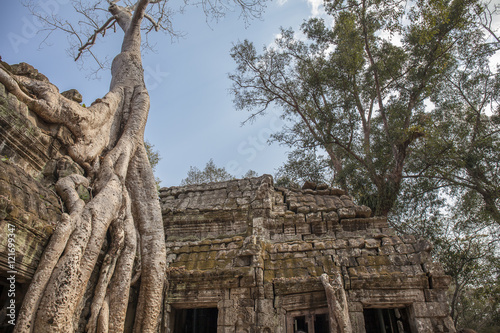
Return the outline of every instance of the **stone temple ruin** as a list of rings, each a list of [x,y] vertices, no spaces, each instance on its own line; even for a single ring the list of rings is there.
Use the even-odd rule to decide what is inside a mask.
[[[385,218],[372,217],[369,208],[357,205],[342,191],[321,185],[298,189],[275,187],[271,175],[261,177],[198,185],[162,188],[160,194],[166,241],[168,270],[161,332],[178,333],[258,333],[410,332],[414,333],[455,332],[446,300],[446,292],[450,279],[430,257],[432,245],[427,241],[410,235],[399,236],[389,227]],[[65,148],[72,140],[65,127],[45,124],[0,85],[0,314],[0,332],[10,332],[12,328],[8,323],[10,261],[8,236],[11,226],[15,227],[16,247],[16,304],[18,308],[44,248],[61,215],[60,199],[49,187],[57,176],[79,168],[65,155]],[[131,319],[135,308],[136,293],[132,292],[129,309]],[[17,71],[37,71],[22,64]]]
[[[409,236],[397,236],[387,223],[386,218],[372,217],[369,207],[356,205],[343,191],[322,186],[300,190],[274,187],[271,176],[265,175],[261,177],[200,185],[165,188],[160,193],[167,245],[169,269],[168,289],[166,293],[166,326],[173,332],[195,332],[195,330],[183,331],[180,327],[188,321],[206,326],[204,316],[217,317],[217,321],[210,322],[214,329],[199,332],[326,332],[331,311],[328,296],[328,286],[321,282],[321,275],[326,274],[333,280],[339,276],[342,286],[334,286],[345,290],[345,303],[338,297],[338,304],[348,312],[353,332],[454,332],[445,298],[449,279],[438,265],[432,262],[430,256],[431,244],[425,240]]]

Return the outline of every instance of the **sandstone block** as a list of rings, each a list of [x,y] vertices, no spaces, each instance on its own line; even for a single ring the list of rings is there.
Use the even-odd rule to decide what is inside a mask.
[[[379,247],[380,247],[381,242],[379,240],[375,239],[365,239],[365,248],[370,249],[375,249]]]
[[[348,246],[352,248],[363,248],[365,244],[365,239],[363,238],[350,238],[352,239],[348,239]]]
[[[432,302],[414,302],[413,307],[415,317],[424,317],[428,318],[433,317],[444,317],[449,315],[449,310],[446,303]]]
[[[355,208],[339,208],[338,210],[338,214],[340,219],[348,219],[356,217],[356,211],[353,209]]]

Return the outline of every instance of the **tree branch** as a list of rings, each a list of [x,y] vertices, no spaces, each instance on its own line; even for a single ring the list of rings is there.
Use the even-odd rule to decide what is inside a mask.
[[[96,41],[97,37],[98,34],[102,34],[104,36],[106,30],[112,27],[113,27],[117,20],[115,16],[109,18],[101,27],[95,30],[93,34],[89,37],[86,43],[81,46],[78,50],[78,54],[74,60],[78,60],[84,51],[94,45]]]

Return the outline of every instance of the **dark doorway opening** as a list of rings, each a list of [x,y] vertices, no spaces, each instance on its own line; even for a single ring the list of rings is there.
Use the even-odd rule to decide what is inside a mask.
[[[195,308],[193,309],[176,309],[175,312],[174,325],[174,329],[173,333],[217,333],[217,328],[218,308]]]
[[[294,332],[307,333],[308,333],[308,327],[307,323],[306,318],[305,316],[296,316],[298,317],[294,317]]]
[[[329,333],[329,319],[327,315],[328,314],[317,314],[314,318],[314,332],[317,333]]]
[[[288,314],[287,319],[287,333],[330,333],[330,328],[329,319],[326,308],[321,309],[314,309],[306,310],[294,311]]]
[[[364,310],[365,327],[366,333],[411,333],[408,317],[408,313],[406,308],[368,308]]]

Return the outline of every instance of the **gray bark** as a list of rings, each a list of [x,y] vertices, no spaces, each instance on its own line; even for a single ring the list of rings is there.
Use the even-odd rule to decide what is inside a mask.
[[[58,180],[57,189],[68,210],[55,230],[43,255],[19,314],[15,332],[72,332],[75,328],[80,304],[109,230],[111,235],[111,241],[101,267],[91,306],[91,317],[87,326],[88,332],[123,332],[125,319],[137,248],[141,262],[139,297],[134,327],[134,332],[156,332],[162,308],[163,286],[165,278],[165,246],[161,212],[154,178],[143,143],[143,135],[149,109],[149,96],[145,87],[140,50],[141,41],[140,26],[150,0],[138,0],[132,15],[123,7],[112,4],[109,10],[124,31],[122,50],[113,60],[110,93],[87,108],[60,95],[57,88],[48,82],[13,75],[4,68],[0,69],[0,80],[10,92],[24,102],[45,121],[65,125],[76,137],[76,143],[68,150],[71,158],[85,169],[87,176],[73,175]],[[81,184],[93,186],[95,195],[87,204],[79,198],[75,188]],[[29,96],[24,92],[26,87],[37,96]]]
[[[347,299],[342,280],[340,272],[334,277],[333,286],[328,275],[324,273],[320,278],[325,289],[328,305],[330,321],[330,331],[333,333],[352,333],[353,331],[349,316]]]

